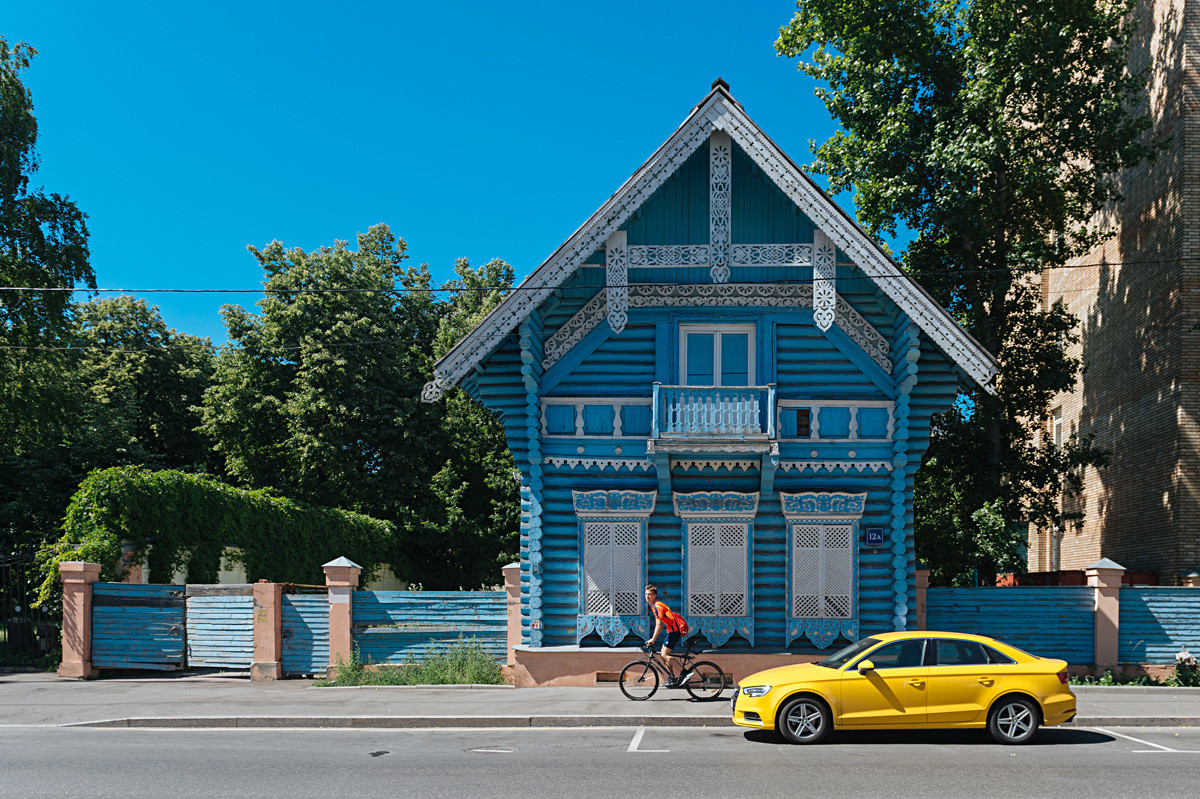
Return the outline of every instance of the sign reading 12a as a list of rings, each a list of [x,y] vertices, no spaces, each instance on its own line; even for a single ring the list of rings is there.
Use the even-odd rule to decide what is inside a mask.
[[[878,547],[884,545],[884,532],[882,527],[870,527],[865,529],[865,542],[866,546]]]

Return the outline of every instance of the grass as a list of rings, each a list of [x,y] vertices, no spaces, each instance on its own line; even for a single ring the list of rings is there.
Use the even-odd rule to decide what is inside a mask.
[[[1068,679],[1071,685],[1089,685],[1112,686],[1126,685],[1133,686],[1190,687],[1200,687],[1200,670],[1194,665],[1178,664],[1173,674],[1165,680],[1161,680],[1145,675],[1129,678],[1117,675],[1111,670],[1106,670],[1104,674],[1098,677],[1087,675],[1081,677],[1073,676]]]
[[[339,661],[333,679],[319,679],[314,681],[314,687],[330,687],[376,685],[429,685],[474,684],[499,685],[505,684],[500,667],[495,658],[473,639],[460,638],[445,649],[431,652],[420,660],[407,660],[399,666],[374,664],[370,659],[364,662],[356,649],[349,661]]]

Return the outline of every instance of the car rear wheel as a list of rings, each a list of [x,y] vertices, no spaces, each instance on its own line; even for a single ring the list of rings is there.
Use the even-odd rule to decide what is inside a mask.
[[[1014,696],[1003,698],[991,711],[988,723],[989,732],[996,741],[1003,744],[1020,744],[1029,741],[1037,731],[1040,723],[1040,714],[1036,705],[1031,700],[1021,697]]]
[[[811,696],[799,696],[788,701],[779,713],[777,729],[790,744],[815,744],[825,737],[832,726],[831,715],[824,703]]]

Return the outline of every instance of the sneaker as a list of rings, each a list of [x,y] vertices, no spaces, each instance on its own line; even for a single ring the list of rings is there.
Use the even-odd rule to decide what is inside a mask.
[[[666,683],[666,688],[678,688],[682,683],[680,678],[674,677],[669,677]]]

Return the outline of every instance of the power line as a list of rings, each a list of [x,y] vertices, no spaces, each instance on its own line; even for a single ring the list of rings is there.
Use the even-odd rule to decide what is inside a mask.
[[[514,287],[494,286],[472,287],[465,286],[368,288],[317,288],[283,289],[262,287],[257,289],[239,288],[222,289],[120,288],[0,286],[0,292],[60,292],[146,294],[260,294],[276,295],[384,293],[384,294],[477,292],[482,293],[530,291],[545,290],[545,285],[527,286],[519,285]],[[971,277],[1011,273],[1010,269],[997,268],[966,271],[958,270],[904,272],[894,275],[871,276],[867,275],[838,279],[843,280],[868,280],[872,281],[934,277],[954,277],[966,279]],[[1161,264],[1177,264],[1195,261],[1188,258],[1176,258],[1049,265],[1036,272],[1029,272],[1027,276],[1032,277],[1043,271],[1103,267],[1118,267]],[[628,283],[628,287],[640,287],[694,285],[690,283],[658,282]],[[632,269],[646,268],[709,269],[707,264],[681,264],[673,267],[628,267]],[[779,280],[775,283],[795,283],[800,281]],[[754,269],[754,265],[739,265]]]

